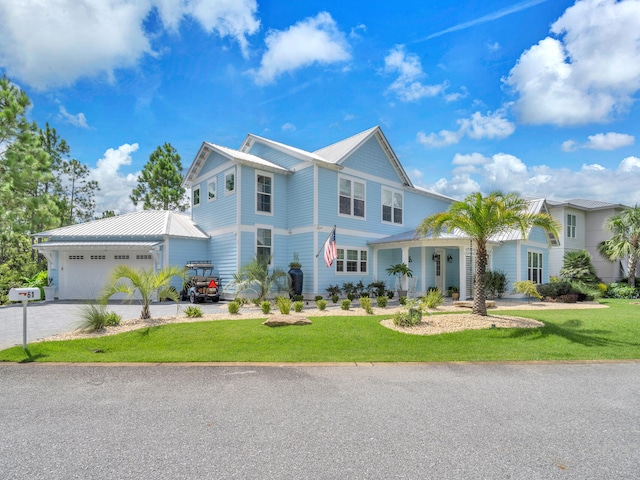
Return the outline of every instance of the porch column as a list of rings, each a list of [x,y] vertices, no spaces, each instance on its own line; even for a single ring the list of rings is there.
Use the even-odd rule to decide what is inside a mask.
[[[409,248],[408,246],[406,247],[402,247],[402,263],[407,264],[405,265],[409,266]],[[401,289],[403,290],[407,290],[408,288],[407,280],[406,276],[402,276],[404,277],[401,277]]]
[[[467,300],[466,291],[467,293],[467,286],[466,284],[467,280],[466,276],[467,268],[467,259],[464,247],[458,247],[459,253],[459,275],[460,283],[459,287],[460,291],[460,300]]]

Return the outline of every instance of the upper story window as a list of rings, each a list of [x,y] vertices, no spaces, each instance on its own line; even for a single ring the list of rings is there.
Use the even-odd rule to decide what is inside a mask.
[[[217,178],[213,177],[208,183],[208,201],[211,201],[216,200],[217,196]]]
[[[336,268],[336,272],[360,274],[368,271],[367,267],[368,261],[368,251],[365,249],[360,249],[338,248],[337,251]]]
[[[197,187],[193,189],[192,194],[192,207],[196,207],[200,205],[200,187]]]
[[[259,259],[266,259],[270,260],[272,255],[272,233],[270,229],[261,228],[257,228],[256,235],[256,257]]]
[[[343,177],[339,177],[339,213],[343,215],[348,215],[363,218],[365,217],[365,183]]]
[[[403,193],[383,188],[382,191],[382,221],[398,224],[403,224]]]
[[[567,237],[570,238],[576,238],[576,215],[571,214],[567,214]]]
[[[225,180],[225,195],[228,194],[234,193],[236,188],[236,182],[235,169],[229,171],[227,171],[224,176]]]
[[[536,283],[542,283],[542,274],[543,272],[542,267],[543,263],[542,253],[536,252],[528,252],[528,279]]]
[[[273,177],[270,175],[262,173],[256,173],[256,208],[257,212],[272,214],[272,191]]]

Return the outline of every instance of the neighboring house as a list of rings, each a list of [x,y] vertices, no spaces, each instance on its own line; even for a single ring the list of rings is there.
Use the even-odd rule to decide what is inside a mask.
[[[610,283],[628,275],[626,261],[609,262],[598,253],[597,248],[601,242],[610,238],[610,233],[604,230],[602,226],[606,219],[626,209],[624,205],[598,201],[579,199],[564,201],[547,201],[551,215],[564,227],[558,240],[558,247],[550,250],[550,275],[557,276],[563,264],[563,257],[566,252],[578,250],[587,250],[590,254],[598,276],[603,282]]]
[[[126,264],[135,268],[160,269],[168,265],[184,265],[188,260],[206,258],[209,236],[196,226],[188,216],[167,211],[154,211],[148,210],[139,212],[72,225],[36,234],[36,238],[47,241],[34,245],[47,259],[50,276],[56,289],[56,297],[60,299],[95,299],[104,284],[111,270],[118,264]],[[176,288],[182,288],[178,278],[173,283]]]
[[[59,281],[59,298],[93,298],[108,272],[126,253],[144,256],[139,265],[157,268],[170,264],[183,265],[190,259],[207,259],[214,263],[217,275],[222,279],[224,297],[233,298],[236,292],[229,281],[239,268],[258,256],[271,258],[271,265],[284,268],[297,257],[304,273],[303,292],[307,298],[326,294],[327,286],[362,281],[364,285],[382,279],[391,290],[396,287],[394,279],[385,272],[388,266],[404,262],[414,271],[410,286],[405,278],[402,288],[412,290],[419,296],[433,286],[445,291],[452,286],[459,287],[462,300],[471,296],[476,248],[464,234],[455,231],[437,238],[416,235],[416,228],[425,217],[447,209],[455,200],[414,186],[380,128],[375,127],[316,151],[311,152],[249,134],[237,150],[204,141],[184,178],[183,186],[190,190],[192,202],[192,222],[183,216],[166,212],[143,212],[66,227],[36,235],[50,241],[35,246],[48,257],[51,275]],[[540,283],[548,282],[550,274],[557,274],[559,259],[567,248],[581,248],[534,227],[524,239],[517,231],[507,232],[489,242],[489,269],[505,271],[511,287],[515,281],[530,279]],[[551,212],[561,223],[564,232],[569,212],[579,212],[582,220],[585,209],[538,199],[530,201],[531,212]],[[336,230],[337,258],[329,268],[324,264],[323,246],[335,226]],[[585,245],[596,245],[602,235],[595,215],[580,228],[593,237]],[[167,219],[169,227],[148,229],[143,222],[159,221],[159,217]],[[604,216],[608,209],[596,210]],[[611,206],[611,212],[623,206]],[[576,219],[576,229],[583,221]],[[180,224],[179,233],[172,227]]]

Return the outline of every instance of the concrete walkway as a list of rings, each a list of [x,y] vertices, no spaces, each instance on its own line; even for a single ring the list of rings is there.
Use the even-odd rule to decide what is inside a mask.
[[[75,330],[81,322],[81,312],[86,303],[75,301],[54,301],[52,302],[34,302],[29,304],[27,308],[27,343],[52,336],[56,334],[68,332]],[[5,349],[23,343],[23,308],[21,303],[0,307],[0,349]],[[190,303],[181,301],[177,306],[174,302],[160,302],[151,304],[151,316],[172,316],[181,312]],[[123,320],[140,317],[141,304],[135,301],[129,304],[117,302],[110,302],[109,310],[120,314]],[[197,305],[206,313],[223,313],[227,311],[227,303],[221,302],[219,303],[203,303]]]

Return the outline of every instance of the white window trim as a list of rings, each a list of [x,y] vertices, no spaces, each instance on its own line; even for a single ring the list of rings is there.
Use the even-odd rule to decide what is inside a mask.
[[[342,217],[355,219],[362,220],[366,220],[367,210],[367,183],[365,180],[345,175],[338,175],[337,196],[337,212],[338,216]],[[350,196],[351,202],[351,214],[340,213],[340,181],[343,179],[351,181],[351,192]],[[359,183],[363,185],[364,189],[364,216],[358,216],[354,215],[354,183]]]
[[[568,213],[567,216],[567,238],[571,238],[574,239],[576,238],[577,220],[577,215]],[[570,223],[570,219],[574,219],[573,220],[574,223]]]
[[[269,230],[271,239],[270,252],[270,256],[271,260],[268,266],[272,266],[274,254],[274,229],[270,226],[261,226],[257,225],[255,231],[255,239],[254,250],[255,258],[258,258],[258,230]]]
[[[200,206],[202,202],[201,191],[201,189],[199,185],[198,187],[194,187],[192,190],[192,208],[196,208]],[[195,196],[196,198],[195,192],[197,191],[198,193],[198,203],[195,203]]]
[[[237,169],[233,168],[224,172],[224,188],[225,196],[230,195],[235,193],[237,189],[237,177],[236,170]],[[233,190],[228,190],[227,187],[227,179],[229,175],[233,175],[234,177],[234,186]]]
[[[260,171],[255,171],[255,200],[254,205],[255,209],[255,213],[259,215],[272,216],[274,215],[275,206],[274,205],[274,175],[271,173]],[[271,210],[272,211],[268,212],[258,210],[258,193],[259,195],[258,186],[258,176],[267,177],[271,179],[271,192],[270,194],[271,200],[270,204]]]
[[[536,269],[539,273],[538,278],[538,282],[533,283],[539,284],[543,284],[543,275],[544,271],[543,266],[544,257],[543,252],[531,250],[527,250],[527,279],[531,278],[530,271]],[[538,267],[534,267],[529,265],[529,260],[533,255],[538,256]]]
[[[380,208],[381,222],[385,224],[403,226],[405,217],[405,211],[404,204],[405,206],[404,192],[400,190],[394,189],[385,186],[381,186],[381,199]],[[398,223],[393,220],[394,215],[393,206],[393,194],[400,194],[402,199],[402,222]],[[391,192],[391,199],[392,201],[391,206],[392,212],[391,210],[392,219],[391,221],[384,220],[383,215],[383,210],[384,204],[382,200],[385,191]]]
[[[211,202],[217,200],[218,196],[217,181],[217,177],[213,177],[212,179],[208,181],[207,186],[207,198],[208,202]],[[210,197],[210,187],[211,185],[215,185],[215,197],[213,198]]]
[[[340,250],[344,251],[345,258],[342,260],[340,260],[344,262],[344,271],[338,271],[338,258],[334,259],[335,271],[336,275],[355,276],[362,276],[363,274],[368,275],[371,267],[371,256],[368,248],[366,247],[342,246],[338,245],[337,248],[338,253]],[[351,272],[346,270],[346,264],[347,260],[346,255],[347,250],[354,250],[358,252],[357,271]],[[367,272],[362,272],[360,268],[361,266],[361,252],[366,252],[367,260],[366,259],[367,268]]]

